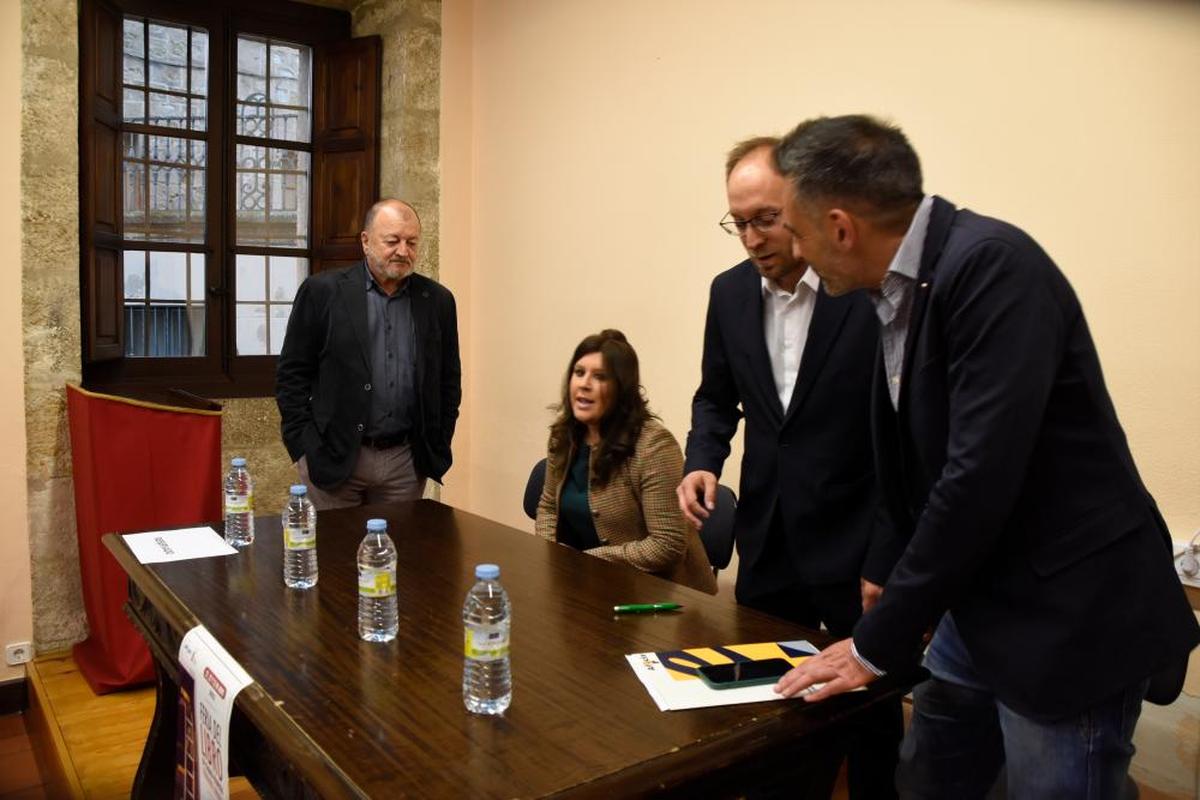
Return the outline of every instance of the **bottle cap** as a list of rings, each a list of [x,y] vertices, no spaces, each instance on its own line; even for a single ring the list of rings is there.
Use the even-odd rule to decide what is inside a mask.
[[[366,527],[367,531],[372,532],[385,532],[387,529],[387,522],[385,519],[377,518],[367,520]]]
[[[290,487],[290,494],[296,496],[302,496],[307,494],[307,486],[303,484],[297,484]]]
[[[478,564],[475,569],[475,575],[478,580],[494,580],[498,578],[500,574],[500,569],[498,565],[494,564]]]
[[[235,457],[231,459],[231,465],[234,467],[245,467],[246,463],[246,459],[243,457]]]

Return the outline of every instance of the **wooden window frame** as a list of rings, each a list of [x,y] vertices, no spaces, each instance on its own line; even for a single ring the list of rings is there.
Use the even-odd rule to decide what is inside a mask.
[[[80,226],[83,382],[88,389],[135,396],[174,390],[212,398],[273,396],[276,356],[236,356],[235,253],[288,255],[279,248],[236,247],[235,156],[238,143],[310,152],[308,248],[289,251],[309,259],[309,274],[358,260],[357,231],[363,212],[378,197],[381,39],[351,39],[348,12],[280,0],[207,0],[202,3],[173,0],[82,0],[80,12]],[[122,123],[123,20],[126,15],[207,29],[209,38],[206,194],[206,238],[202,245],[123,240],[122,145],[123,131],[148,127]],[[124,356],[124,305],[122,249],[142,249],[200,252],[205,254],[206,356],[165,358]],[[258,36],[309,46],[313,51],[311,99],[311,136],[307,143],[248,138],[236,134],[233,110],[236,98],[236,48],[238,35]],[[353,169],[337,168],[336,159],[354,159]]]

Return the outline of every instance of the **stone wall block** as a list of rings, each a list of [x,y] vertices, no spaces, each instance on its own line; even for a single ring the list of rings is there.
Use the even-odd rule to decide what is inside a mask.
[[[72,478],[67,476],[47,479],[29,479],[28,484],[28,499],[30,514],[30,546],[34,617],[34,646],[37,651],[45,652],[63,649],[87,637],[88,630],[82,597]]]
[[[221,400],[224,410],[222,429],[222,447],[223,463],[227,469],[231,457],[240,456],[247,458],[247,464],[255,483],[255,511],[257,515],[273,515],[282,512],[290,486],[298,481],[298,475],[282,442],[280,430],[280,417],[273,398],[242,398]]]

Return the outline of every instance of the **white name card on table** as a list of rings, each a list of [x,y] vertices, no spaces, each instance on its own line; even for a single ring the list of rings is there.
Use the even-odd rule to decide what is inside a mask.
[[[147,532],[123,535],[123,539],[140,563],[144,564],[177,561],[236,554],[236,549],[230,546],[212,527],[199,527]]]
[[[180,645],[180,711],[177,733],[177,754],[175,798],[198,798],[202,800],[229,800],[228,752],[230,720],[235,696],[253,680],[203,626],[196,626],[185,635]]]

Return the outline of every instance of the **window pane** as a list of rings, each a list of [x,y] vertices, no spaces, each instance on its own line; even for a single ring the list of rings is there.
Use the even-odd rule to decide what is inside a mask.
[[[204,242],[206,227],[205,167],[207,162],[207,143],[167,136],[145,136],[126,133],[124,137],[124,225],[126,238],[184,242]]]
[[[164,241],[203,242],[205,227],[204,167],[208,160],[208,145],[178,137],[154,136],[149,137],[125,133],[125,239],[154,239]],[[143,142],[149,143],[143,151]]]
[[[183,164],[188,162],[188,148],[189,140],[172,136],[149,136],[149,159],[153,162],[164,162],[172,164]],[[203,147],[204,143],[198,141],[196,144]]]
[[[188,355],[196,357],[204,356],[206,352],[206,344],[205,340],[206,324],[205,309],[203,304],[193,304],[187,307],[187,322],[191,335],[191,347]]]
[[[123,157],[127,159],[132,159],[145,160],[145,142],[146,138],[143,134],[123,133]]]
[[[307,100],[307,87],[302,90],[300,81],[303,73],[307,74],[307,62],[302,64],[303,56],[300,48],[281,44],[272,44],[270,50],[271,61],[270,96],[273,103],[289,105],[305,105]]]
[[[238,69],[235,128],[239,135],[308,142],[311,138],[311,86],[312,48],[247,37],[238,37]]]
[[[249,255],[236,255],[236,273],[235,298],[237,302],[252,301],[265,301],[266,271],[265,258],[261,256]]]
[[[150,252],[150,274],[149,297],[153,300],[187,300],[189,282],[187,271],[187,254],[176,252]]]
[[[271,106],[270,111],[270,127],[269,134],[271,138],[292,141],[307,142],[310,138],[310,115],[308,109],[300,109]]]
[[[192,72],[190,94],[197,96],[207,96],[208,58],[208,36],[206,31],[192,28],[191,67]]]
[[[191,200],[187,208],[186,221],[186,233],[187,241],[205,242],[206,218],[206,198],[205,175],[204,170],[189,170]]]
[[[266,245],[302,248],[308,247],[308,231],[310,154],[300,151],[239,145],[237,149],[237,243],[241,245]]]
[[[123,197],[124,217],[124,237],[130,239],[145,239],[146,209],[145,164],[131,161],[124,161]]]
[[[126,84],[145,85],[144,58],[144,25],[141,20],[125,19],[123,35],[123,79]]]
[[[189,306],[173,303],[152,303],[139,309],[143,315],[147,341],[145,355],[152,357],[173,357],[202,355],[204,343],[202,315],[197,322],[197,315],[190,313]]]
[[[281,349],[296,289],[308,272],[308,260],[304,258],[248,255],[237,255],[237,283],[235,292],[236,306],[237,348],[239,355],[278,355]]]
[[[126,250],[123,255],[124,287],[124,296],[126,300],[146,298],[146,252],[139,250]]]
[[[143,239],[146,218],[145,149],[145,136],[140,134],[123,133],[123,209],[125,237],[131,239]]]
[[[188,40],[186,28],[168,26],[152,23],[148,25],[149,45],[149,85],[153,88],[187,92]]]
[[[267,108],[265,104],[255,103],[239,103],[237,105],[235,122],[237,134],[247,136],[265,138],[267,134]]]
[[[202,356],[205,352],[205,306],[202,292],[205,257],[202,253],[190,253],[128,250],[124,252],[126,356],[141,357],[177,357]]]
[[[207,130],[207,100],[192,100],[190,105],[191,109],[191,129],[197,131],[203,131]]]
[[[189,140],[188,163],[195,167],[203,167],[207,165],[207,143],[203,141]]]
[[[267,135],[266,121],[267,117],[266,107],[267,91],[266,76],[267,54],[267,46],[264,41],[238,37],[238,56],[236,130],[239,135],[262,137]]]
[[[142,357],[146,355],[146,315],[145,306],[141,304],[126,304],[124,311],[125,345],[124,355],[128,357]]]
[[[276,43],[272,43],[269,48],[271,69],[269,78],[270,116],[270,137],[295,141],[310,141],[310,116],[311,52],[310,48]]]
[[[291,257],[273,256],[269,259],[268,281],[269,285],[269,295],[271,303],[291,303],[300,284],[308,274],[308,259]]]
[[[188,121],[188,101],[183,97],[155,92],[150,92],[149,97],[150,102],[149,109],[148,124],[176,128],[186,128]]]
[[[136,123],[145,123],[145,92],[140,90],[127,88],[124,89],[123,110],[123,120],[127,122]]]
[[[236,239],[239,244],[261,244],[269,241],[266,225],[267,191],[266,148],[238,144],[236,151],[237,194],[236,201]]]
[[[270,318],[268,352],[272,355],[279,355],[285,337],[287,324],[292,308],[291,304],[285,305],[272,305],[270,309]]]
[[[189,274],[190,280],[190,291],[189,298],[193,304],[203,305],[207,294],[205,288],[206,272],[205,255],[200,253],[191,253]]]
[[[146,234],[150,238],[176,241],[183,233],[183,225],[186,209],[187,170],[171,167],[151,165],[149,169],[149,206]]]
[[[244,304],[238,303],[236,307],[236,350],[238,355],[267,355],[267,325],[266,306],[261,304]]]

